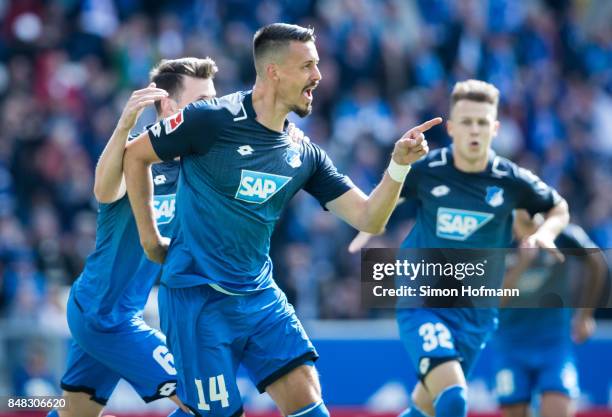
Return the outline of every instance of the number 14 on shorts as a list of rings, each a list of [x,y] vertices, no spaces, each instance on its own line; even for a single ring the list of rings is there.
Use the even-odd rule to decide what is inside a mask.
[[[208,378],[209,394],[209,402],[217,401],[221,401],[221,406],[224,408],[229,406],[229,394],[226,389],[226,386],[223,374],[217,376]],[[209,404],[206,401],[204,386],[202,380],[196,378],[195,380],[198,396],[198,408],[201,410],[208,411],[211,409]]]

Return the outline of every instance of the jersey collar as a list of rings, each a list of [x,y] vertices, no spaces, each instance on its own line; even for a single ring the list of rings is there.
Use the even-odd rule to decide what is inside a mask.
[[[482,172],[487,173],[493,172],[492,171],[495,159],[497,158],[497,154],[496,153],[493,149],[489,149],[488,154],[488,160],[487,165],[485,171]],[[454,164],[453,149],[453,144],[450,144],[448,147],[447,157],[450,165],[451,166],[456,169],[457,169]],[[462,172],[464,171],[459,171]]]
[[[245,96],[243,101],[243,105],[246,113],[249,118],[254,121],[267,130],[268,130],[277,134],[282,134],[286,133],[286,130],[289,124],[288,119],[285,119],[283,129],[284,133],[280,133],[272,130],[268,128],[262,124],[257,121],[257,115],[255,111],[253,105],[252,96],[253,90],[245,91]]]

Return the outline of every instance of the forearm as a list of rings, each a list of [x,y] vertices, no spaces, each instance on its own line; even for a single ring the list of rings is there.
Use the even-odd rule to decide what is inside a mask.
[[[594,307],[596,307],[601,297],[601,291],[605,283],[608,267],[604,257],[600,249],[589,249],[589,253],[586,256],[585,263],[586,272],[583,277],[584,285],[584,290],[579,301],[582,308],[576,309],[576,314],[585,317],[592,317],[594,312]]]
[[[112,202],[123,196],[125,192],[125,187],[123,175],[123,159],[125,148],[129,135],[129,130],[124,129],[117,127],[114,131],[110,139],[104,149],[98,161],[95,172],[94,194],[99,202]]]
[[[547,213],[546,212],[545,220],[538,229],[537,233],[544,233],[552,237],[554,240],[569,223],[569,216],[568,207],[566,201],[563,200],[555,206]]]
[[[378,185],[370,194],[364,204],[362,218],[359,224],[359,230],[370,233],[377,234],[382,233],[389,219],[397,204],[403,184],[403,182],[399,182],[392,179],[386,170],[382,180]]]
[[[134,157],[129,150],[125,153],[124,164],[124,170],[128,196],[136,222],[142,246],[146,249],[147,247],[161,241],[161,236],[156,225],[154,211],[152,203],[153,199],[153,184],[150,166],[151,162]]]

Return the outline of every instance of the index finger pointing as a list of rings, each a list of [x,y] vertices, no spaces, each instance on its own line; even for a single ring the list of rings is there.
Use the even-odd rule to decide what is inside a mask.
[[[414,128],[414,130],[416,130],[422,133],[439,124],[442,123],[443,119],[441,117],[437,117],[435,118],[423,123],[420,125]]]

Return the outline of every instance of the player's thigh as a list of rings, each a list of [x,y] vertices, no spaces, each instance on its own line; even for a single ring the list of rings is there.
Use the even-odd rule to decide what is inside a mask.
[[[266,391],[274,401],[283,414],[287,415],[321,400],[321,390],[317,373],[314,365],[303,365],[294,369],[281,377],[266,387]]]
[[[239,302],[237,298],[221,294],[205,285],[197,287],[180,289],[160,287],[159,296],[160,317],[162,329],[166,334],[168,346],[172,351],[177,372],[177,394],[184,404],[200,416],[238,417],[243,413],[241,397],[236,382],[236,370],[239,360],[239,355],[235,355],[232,346],[234,339],[233,330],[229,327],[226,315],[233,309],[235,314],[236,307],[231,304]]]
[[[411,397],[414,405],[420,410],[430,416],[432,416],[435,414],[435,410],[433,406],[433,398],[424,386],[422,382],[418,381],[413,391]]]
[[[530,414],[529,407],[529,403],[518,403],[520,404],[515,404],[502,406],[501,411],[502,417],[528,417]]]
[[[93,404],[98,404],[100,409],[106,404],[119,381],[120,376],[107,366],[89,354],[77,343],[73,341],[68,351],[68,358],[65,372],[61,380],[61,387],[66,392],[78,394],[78,404],[85,403],[80,400],[82,397],[87,399]]]
[[[89,394],[82,392],[76,392],[64,391],[63,396],[67,401],[68,406],[66,409],[58,411],[60,417],[99,417],[101,414],[104,406],[92,400]]]
[[[147,325],[141,317],[130,314],[125,316],[123,320],[111,328],[103,328],[84,314],[82,310],[72,294],[68,304],[68,320],[73,337],[80,347],[90,356],[129,382],[143,399],[147,402],[174,395],[176,387],[176,372],[173,362],[173,358],[166,345],[164,336],[158,331]]]
[[[537,384],[538,391],[543,394],[548,392],[553,393],[558,393],[571,399],[579,397],[579,386],[578,375],[574,361],[573,356],[569,350],[565,352],[554,352],[548,355],[545,359],[538,377]]]
[[[424,377],[423,382],[424,385],[427,389],[430,396],[434,399],[443,391],[449,387],[454,386],[460,386],[467,387],[466,380],[460,363],[456,359],[443,363],[433,369]]]
[[[311,404],[321,397],[317,374],[313,366],[307,366],[317,359],[318,355],[297,317],[293,308],[280,289],[273,287],[266,290],[249,300],[249,313],[245,318],[249,323],[250,331],[244,351],[243,362],[250,376],[260,392],[269,391],[269,387],[274,386],[272,390],[278,400],[277,404],[283,409],[283,404],[287,406],[290,413]],[[296,383],[292,387],[287,381]],[[291,392],[284,392],[291,388]]]
[[[545,392],[541,394],[540,409],[540,417],[570,417],[574,416],[575,411],[572,399],[565,394],[556,392]]]
[[[177,372],[174,366],[174,359],[166,345],[164,335],[147,325],[141,318],[126,319],[126,321],[111,331],[103,332],[89,330],[89,339],[85,347],[88,353],[129,382],[146,403],[165,397],[169,397],[175,394],[177,382],[176,377]]]

